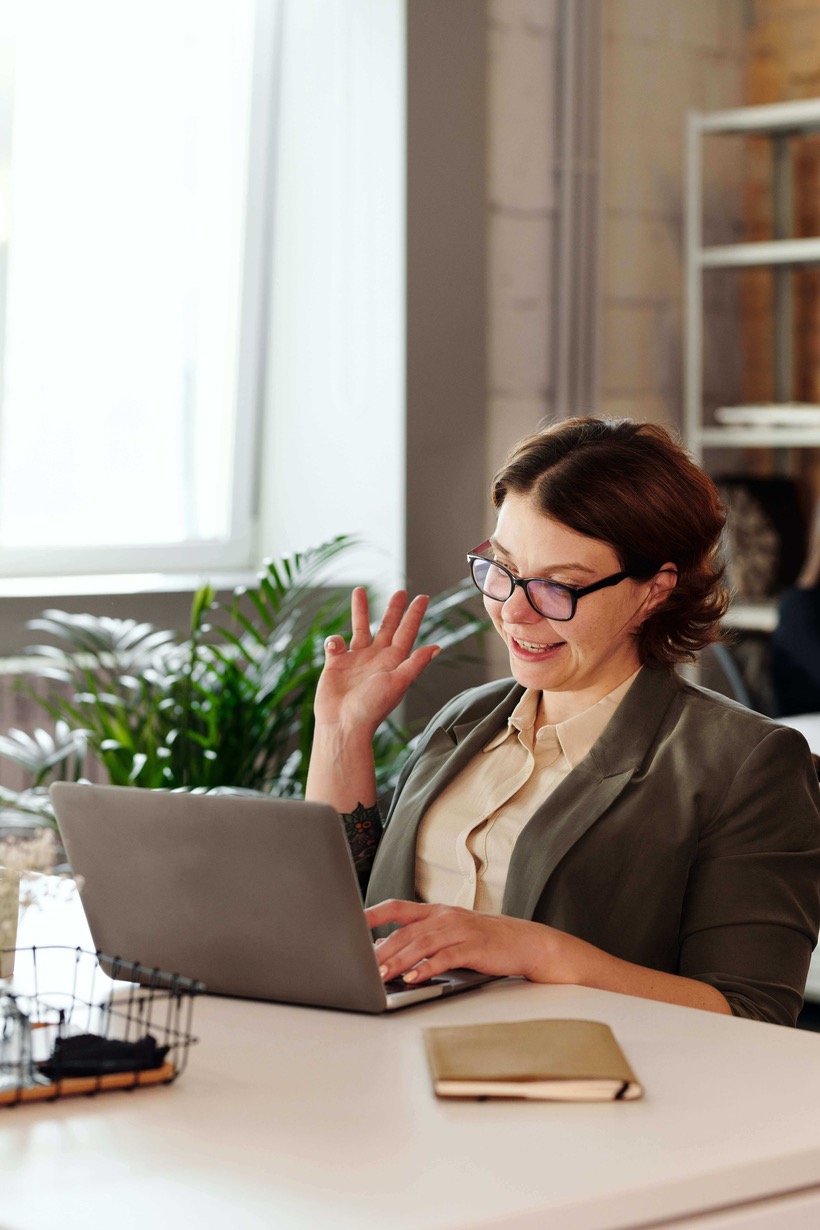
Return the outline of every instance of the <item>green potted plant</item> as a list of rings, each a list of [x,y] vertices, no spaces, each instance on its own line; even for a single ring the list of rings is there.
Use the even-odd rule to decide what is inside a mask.
[[[28,625],[50,641],[29,647],[31,674],[50,681],[44,696],[28,691],[54,721],[53,730],[11,731],[0,739],[0,754],[23,766],[31,774],[32,787],[21,792],[0,791],[0,806],[30,813],[33,823],[54,823],[46,787],[54,778],[81,779],[94,758],[112,784],[184,790],[241,789],[297,798],[303,795],[313,728],[313,697],[324,659],[323,643],[328,634],[347,633],[350,594],[331,583],[331,564],[356,543],[344,535],[315,548],[267,563],[255,585],[237,590],[226,608],[217,603],[214,589],[205,584],[194,595],[189,633],[185,639],[146,623],[50,610]],[[453,652],[486,624],[469,600],[473,588],[465,582],[431,600],[420,637],[441,644],[443,661],[459,659]],[[379,788],[389,789],[411,748],[411,732],[391,720],[375,736]]]

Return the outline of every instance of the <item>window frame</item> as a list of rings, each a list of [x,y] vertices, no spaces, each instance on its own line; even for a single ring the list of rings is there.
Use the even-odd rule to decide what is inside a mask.
[[[249,570],[256,563],[263,423],[266,393],[278,108],[278,75],[281,68],[282,0],[252,0],[252,74],[247,147],[247,172],[241,265],[235,383],[235,409],[232,439],[229,528],[226,538],[192,539],[184,542],[30,548],[0,546],[0,580],[7,584],[15,579],[53,577],[58,591],[60,579],[97,574],[175,574]]]

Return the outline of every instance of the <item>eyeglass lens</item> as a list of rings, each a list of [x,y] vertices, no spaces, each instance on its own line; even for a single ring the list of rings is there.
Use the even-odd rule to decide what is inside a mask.
[[[564,586],[544,580],[536,579],[527,582],[527,594],[532,604],[540,613],[549,618],[562,619],[571,618],[573,611],[572,596]],[[472,560],[473,574],[477,587],[486,595],[499,601],[505,601],[512,595],[514,583],[506,571],[491,561]]]

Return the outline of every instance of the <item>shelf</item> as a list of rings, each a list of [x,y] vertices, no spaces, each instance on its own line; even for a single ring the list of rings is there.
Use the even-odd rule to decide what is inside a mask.
[[[792,270],[820,265],[820,235],[798,238],[789,237],[793,210],[789,137],[795,133],[820,132],[820,98],[706,113],[690,112],[687,117],[685,231],[686,259],[684,405],[686,441],[699,461],[707,450],[787,449],[820,449],[820,405],[800,405],[794,401],[793,343],[794,327]],[[772,321],[775,401],[772,405],[725,406],[714,412],[714,423],[704,424],[705,409],[703,402],[705,321],[703,312],[704,270],[751,268],[770,268],[773,297]],[[772,141],[773,236],[778,236],[762,242],[705,245],[702,236],[705,136],[729,134],[770,134]]]
[[[787,239],[762,242],[715,246],[702,248],[696,253],[696,259],[702,268],[732,268],[757,266],[820,263],[820,238]]]
[[[809,403],[783,402],[770,402],[772,403],[742,404],[721,407],[715,410],[715,418],[721,427],[737,427],[774,428],[791,427],[803,430],[807,428],[820,428],[820,405]]]
[[[713,448],[784,447],[820,448],[820,427],[810,428],[798,428],[782,426],[774,427],[723,427],[705,428],[693,434],[702,446]]]
[[[765,602],[749,602],[737,601],[732,605],[722,621],[724,626],[739,631],[748,631],[769,633],[773,632],[777,624],[778,610],[776,601],[773,599]]]
[[[767,134],[806,133],[820,131],[820,99],[812,99],[780,103],[752,106],[708,113],[690,112],[690,123],[703,134],[756,133],[763,135]]]

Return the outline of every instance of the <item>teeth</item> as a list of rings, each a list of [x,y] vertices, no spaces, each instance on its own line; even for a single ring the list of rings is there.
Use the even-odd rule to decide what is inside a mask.
[[[539,652],[549,647],[543,644],[525,642],[525,641],[515,638],[517,643],[522,647],[532,652]]]

